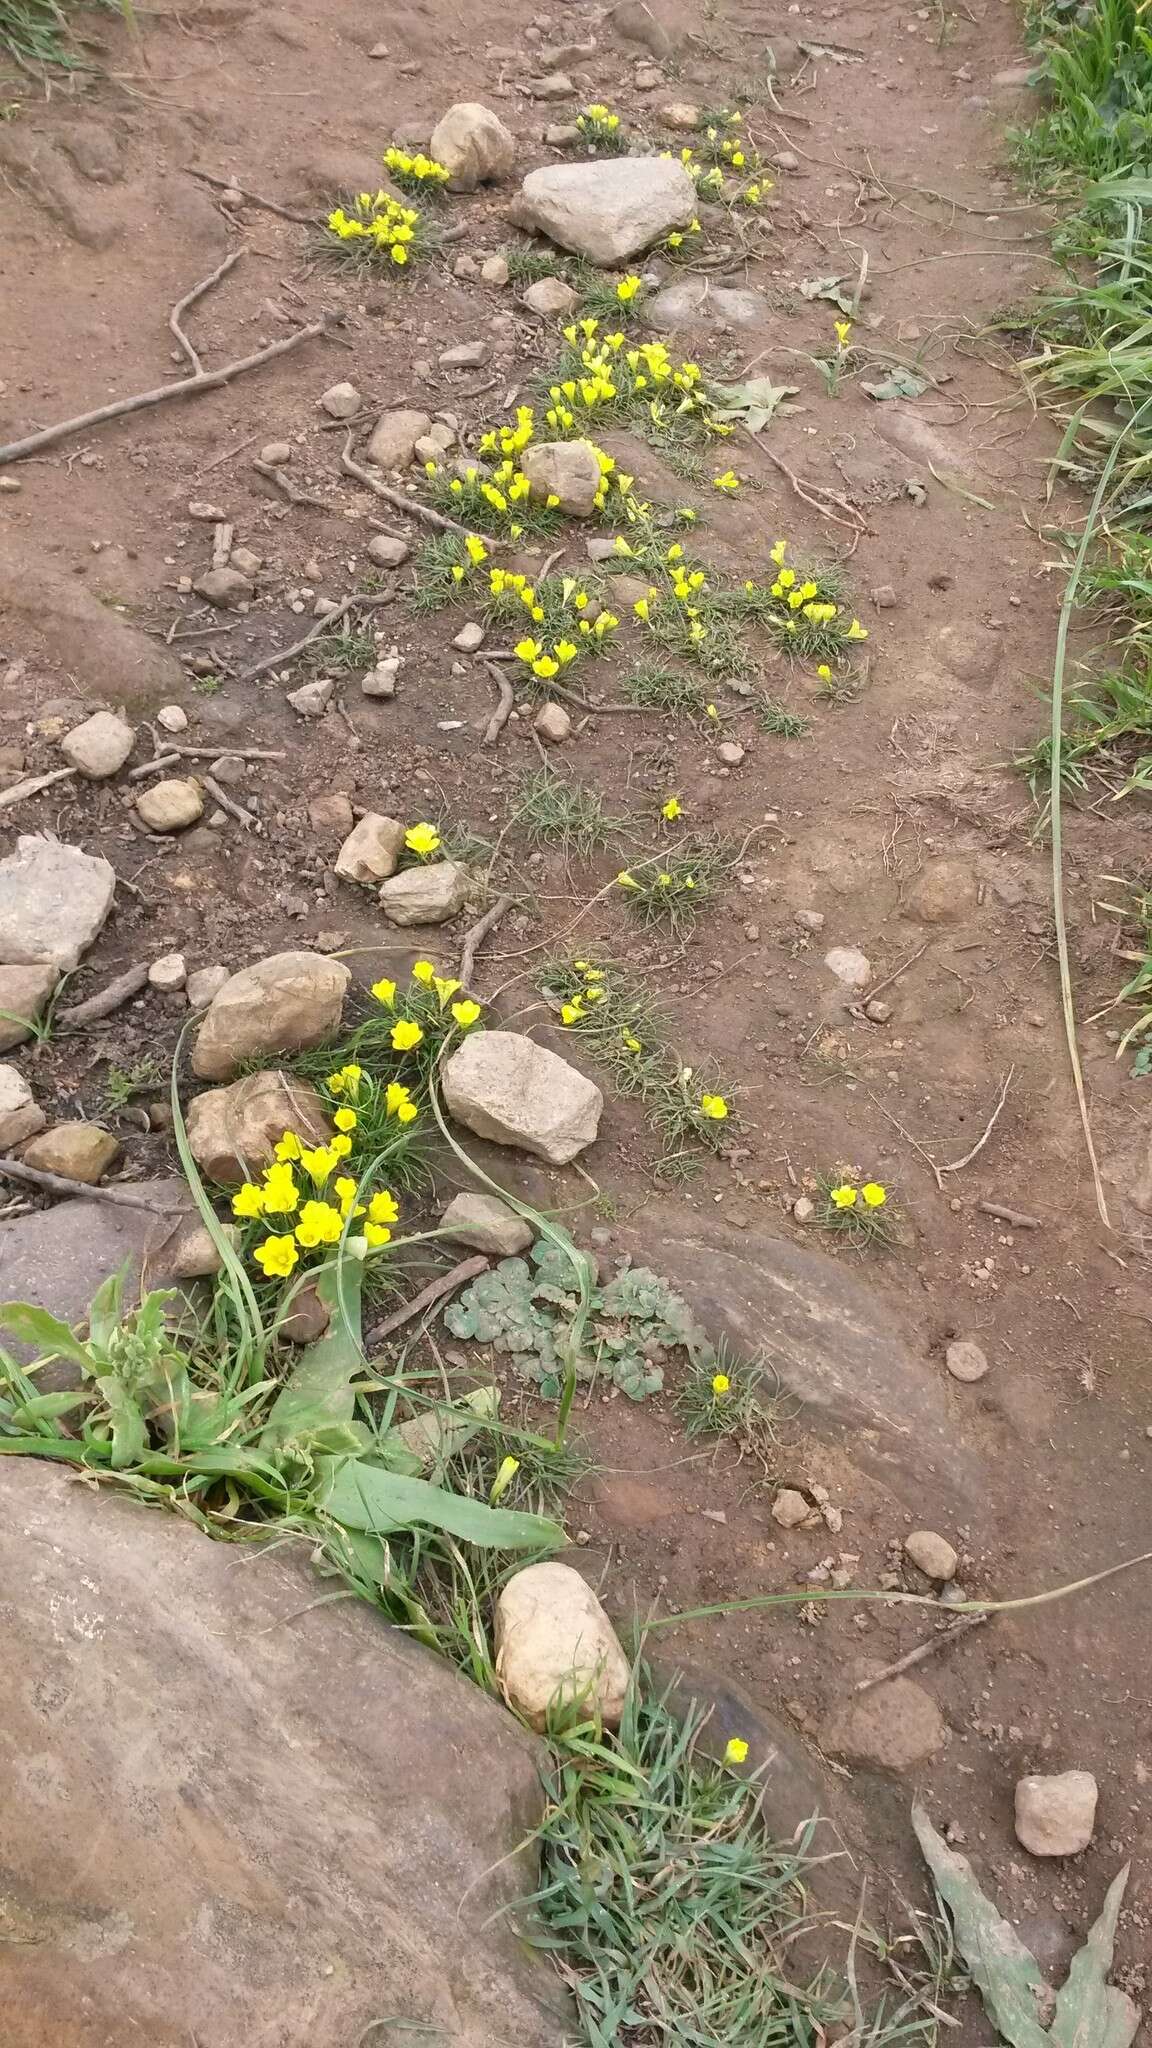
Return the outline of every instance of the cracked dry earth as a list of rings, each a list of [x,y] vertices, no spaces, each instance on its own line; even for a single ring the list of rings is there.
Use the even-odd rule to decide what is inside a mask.
[[[350,678],[322,719],[297,717],[276,670],[244,682],[241,673],[306,630],[316,595],[338,600],[359,585],[379,504],[339,469],[342,434],[316,402],[335,380],[354,383],[368,424],[386,406],[453,411],[469,446],[553,351],[554,333],[507,288],[454,274],[513,244],[506,185],[447,202],[460,237],[415,278],[366,284],[319,260],[313,230],[193,178],[191,165],[307,216],[376,177],[389,140],[423,141],[452,101],[486,101],[516,134],[518,175],[555,157],[543,129],[600,99],[657,146],[679,146],[658,112],[669,101],[743,105],[746,131],[777,164],[771,204],[723,273],[765,295],[753,325],[686,330],[682,348],[727,382],[746,367],[797,387],[796,410],[682,479],[643,443],[607,438],[651,498],[700,510],[699,552],[726,572],[762,576],[773,540],[841,565],[868,633],[858,695],[835,704],[759,643],[765,688],[808,722],[797,740],[762,731],[754,703],[717,683],[719,737],[743,753],[725,766],[712,733],[662,713],[591,717],[551,758],[619,815],[646,819],[668,795],[737,843],[765,826],[684,941],[637,934],[611,896],[583,922],[580,945],[642,974],[687,1058],[713,1054],[739,1107],[739,1128],[682,1188],[657,1185],[658,1146],[633,1103],[612,1097],[589,1167],[608,1200],[596,1212],[575,1173],[521,1177],[609,1261],[636,1236],[652,1256],[690,1231],[753,1269],[771,1237],[821,1251],[830,1280],[868,1288],[869,1394],[786,1426],[772,1480],[827,1491],[842,1526],[781,1529],[754,1467],[686,1442],[665,1403],[594,1402],[584,1420],[601,1471],[571,1512],[614,1596],[674,1610],[827,1582],[927,1584],[897,1556],[904,1535],[928,1527],[952,1541],[965,1593],[1001,1597],[1060,1585],[1147,1549],[1152,1430],[1145,1106],[1101,1019],[1083,1030],[1083,1054],[1112,1227],[1097,1215],[1062,1038],[1046,858],[1026,784],[1010,765],[1042,727],[1060,587],[1037,529],[1062,517],[1044,498],[1056,432],[1033,412],[993,316],[1044,285],[1049,214],[1023,203],[1005,166],[1005,130],[1027,107],[1015,10],[1003,0],[952,7],[715,5],[666,15],[675,50],[659,64],[595,9],[447,8],[218,4],[149,10],[138,45],[103,14],[93,20],[104,76],[23,103],[0,131],[0,430],[7,439],[178,374],[167,310],[234,248],[245,256],[187,317],[206,367],[238,358],[327,314],[330,334],[221,389],[91,430],[0,476],[0,739],[8,781],[59,766],[58,738],[91,708],[123,706],[141,733],[162,704],[184,707],[190,745],[268,749],[231,790],[259,819],[248,833],[229,815],[166,840],[139,834],[127,780],[60,783],[0,816],[0,854],[26,831],[50,831],[108,857],[119,876],[114,913],[68,993],[80,999],[132,963],[180,950],[192,968],[313,944],[343,950],[368,979],[391,937],[369,898],[332,875],[344,806],[456,821],[493,845],[536,758],[527,718],[482,749],[493,686],[449,645],[466,612],[415,613],[405,570],[386,589],[381,642],[404,656],[395,699],[371,702]],[[1119,1977],[1139,1999],[1152,1909],[1148,1655],[1152,1579],[1140,1569],[1061,1602],[996,1618],[913,1674],[940,1713],[920,1760],[901,1768],[841,1755],[830,1780],[878,1921],[925,1897],[907,1812],[915,1786],[1047,1965],[1067,1956],[1121,1860],[1134,1858]],[[816,1749],[854,1683],[929,1633],[923,1611],[850,1601],[712,1617],[670,1637],[700,1668],[721,1669]],[[51,1111],[110,1122],[132,1179],[172,1165],[157,1087],[108,1115],[108,1071],[171,1054],[185,999],[151,989],[92,1032],[9,1054]],[[480,959],[478,987],[581,1064],[581,1046],[555,1029],[533,976],[550,940],[620,864],[610,851],[586,870],[531,851],[513,823],[494,876],[518,901]],[[1139,868],[1138,826],[1086,811],[1068,820],[1069,928],[1081,1015],[1103,1009],[1120,983],[1105,878]],[[827,349],[834,308],[798,290],[808,278],[857,277],[867,256],[860,339],[920,363],[930,380],[920,399],[873,401],[851,376],[830,396],[805,355]],[[1013,1838],[1012,1789],[1022,1772],[1091,1770],[1101,1800],[1093,1846],[1071,1861],[1034,1860]],[[803,1189],[845,1167],[892,1190],[898,1241],[867,1259],[792,1219]],[[209,567],[213,531],[188,513],[209,500],[263,564],[248,611],[214,614],[185,588]],[[544,46],[594,42],[558,107],[532,97]],[[859,947],[884,993],[872,1018],[824,965],[831,947]],[[317,501],[290,506],[251,464],[268,441],[291,443],[291,477]],[[769,456],[856,508],[850,526],[821,520]],[[978,1384],[952,1380],[943,1353],[954,1338],[975,1340],[991,1364]],[[640,648],[631,626],[596,681],[605,699]],[[462,340],[484,343],[480,368],[440,369],[439,355]],[[709,479],[730,459],[744,487],[724,500]],[[1011,1075],[996,1127],[969,1164],[938,1175],[976,1146]],[[583,535],[568,528],[566,565],[584,561]]]

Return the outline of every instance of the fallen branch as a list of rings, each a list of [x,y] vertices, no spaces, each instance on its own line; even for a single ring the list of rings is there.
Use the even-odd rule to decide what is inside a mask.
[[[139,781],[158,771],[165,770],[179,765],[180,756],[175,750],[168,750],[155,756],[150,760],[129,770],[127,779],[132,782]]]
[[[1009,1070],[1002,1084],[997,1102],[989,1120],[981,1136],[970,1150],[958,1161],[941,1165],[939,1169],[940,1173],[959,1171],[975,1159],[989,1139],[1004,1106],[1015,1070],[1013,1065]]]
[[[988,1616],[982,1612],[961,1617],[950,1627],[938,1633],[871,1676],[858,1681],[852,1689],[858,1695],[919,1664],[951,1645],[957,1638],[987,1621]]]
[[[255,816],[232,798],[210,774],[202,772],[199,779],[205,789],[225,812],[236,820],[246,831],[258,826],[258,821]]]
[[[489,1269],[490,1260],[482,1254],[476,1254],[460,1263],[428,1284],[418,1295],[370,1330],[364,1340],[365,1349],[378,1343],[426,1309],[457,1290],[468,1281]]]
[[[251,466],[256,472],[270,481],[280,490],[290,504],[329,510],[325,500],[318,495],[299,486],[279,467],[254,458]]]
[[[839,525],[848,527],[858,538],[868,533],[867,523],[843,495],[819,485],[802,479],[757,435],[744,426],[742,431],[787,480],[794,493],[821,517]]]
[[[215,371],[203,372],[170,384],[92,410],[0,447],[0,466],[8,464],[93,426],[161,403],[173,398],[192,396],[200,392],[218,388],[239,376],[287,353],[305,342],[325,334],[325,322],[317,322],[299,329],[292,335],[268,346],[248,357],[239,359]]]
[[[488,934],[500,923],[516,899],[512,894],[502,894],[465,934],[458,972],[458,977],[464,989],[469,990],[479,947]]]
[[[134,1194],[125,1189],[89,1184],[30,1167],[15,1159],[0,1156],[0,1175],[24,1182],[49,1192],[79,1198],[101,1200],[111,1204],[144,1210],[154,1214],[192,1213],[183,1199],[177,1206],[163,1202],[156,1194]]]
[[[144,988],[148,981],[148,964],[138,963],[123,972],[99,992],[83,1001],[55,1013],[54,1025],[66,1030],[80,1028],[109,1016]]]
[[[319,215],[306,214],[286,207],[236,183],[234,179],[226,179],[191,166],[184,166],[184,173],[225,192],[235,192],[246,202],[294,223],[317,228],[323,224]]]
[[[467,537],[475,530],[405,494],[382,483],[351,456],[353,437],[349,432],[341,456],[342,469],[400,512],[440,530],[457,532]],[[502,549],[512,544],[482,533],[475,535],[490,549]]]
[[[69,767],[39,774],[22,780],[0,794],[0,809],[4,809],[39,793],[43,790],[75,774],[76,770]]]
[[[370,607],[383,602],[391,602],[391,593],[380,595],[357,594],[344,599],[335,610],[317,621],[302,637],[287,648],[268,656],[240,673],[236,681],[242,684],[290,662],[311,643],[329,632],[353,609]],[[274,758],[250,753],[245,758]],[[217,751],[240,751],[226,748]]]
[[[490,662],[484,663],[499,692],[499,702],[488,723],[483,734],[481,744],[486,747],[494,745],[514,709],[514,691],[510,680],[497,665]]]
[[[901,963],[879,982],[866,989],[863,999],[864,1003],[873,1000],[902,976],[905,971],[921,957],[927,948],[929,941],[925,941],[917,950],[905,958]]]
[[[1003,1221],[1016,1228],[1037,1229],[1044,1227],[1041,1219],[998,1202],[989,1200],[980,1200],[976,1206],[979,1211],[992,1217]]]
[[[231,251],[209,276],[196,285],[174,305],[169,315],[168,326],[191,365],[194,374],[199,375],[204,372],[201,358],[180,324],[180,316],[185,312],[230,271],[246,252],[241,247]]]

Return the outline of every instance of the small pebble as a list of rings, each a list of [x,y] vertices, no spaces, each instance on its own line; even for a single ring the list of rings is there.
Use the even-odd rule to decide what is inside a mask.
[[[471,654],[479,650],[485,639],[485,628],[478,623],[468,622],[462,626],[454,637],[452,645],[462,652]]]
[[[293,452],[290,444],[285,441],[273,441],[265,445],[260,451],[260,460],[268,466],[282,467],[290,461]]]
[[[184,956],[179,953],[171,953],[161,957],[151,964],[148,971],[148,983],[161,992],[175,992],[184,988],[187,980],[187,970]]]
[[[737,742],[731,741],[725,741],[720,743],[716,750],[718,759],[729,767],[739,766],[745,757],[745,748]]]
[[[989,1362],[982,1348],[972,1340],[960,1339],[948,1345],[945,1355],[946,1369],[952,1377],[961,1382],[974,1383],[982,1379],[989,1371]]]
[[[328,388],[321,396],[318,402],[320,407],[334,419],[349,419],[361,410],[363,400],[359,391],[351,382],[343,381]]]
[[[904,1541],[903,1550],[912,1563],[929,1578],[941,1583],[954,1579],[958,1562],[957,1554],[951,1543],[935,1531],[921,1530],[911,1533]]]
[[[173,704],[161,707],[156,715],[156,722],[166,731],[173,734],[184,733],[188,728],[189,722],[187,714],[181,706]]]

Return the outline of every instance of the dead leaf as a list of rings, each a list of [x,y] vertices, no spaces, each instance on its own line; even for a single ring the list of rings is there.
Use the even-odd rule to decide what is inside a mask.
[[[759,433],[779,411],[782,416],[804,410],[787,404],[785,400],[798,393],[799,387],[773,385],[769,378],[763,376],[729,387],[717,385],[709,387],[709,411],[721,422],[735,421],[745,426],[750,433]]]

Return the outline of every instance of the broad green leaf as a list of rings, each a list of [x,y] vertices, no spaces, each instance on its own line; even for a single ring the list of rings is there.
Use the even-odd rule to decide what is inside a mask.
[[[43,1355],[67,1357],[91,1373],[92,1361],[88,1348],[77,1339],[70,1327],[46,1310],[29,1303],[9,1302],[0,1305],[0,1325],[20,1341],[39,1347]]]
[[[361,1338],[361,1297],[364,1266],[360,1259],[336,1257],[321,1269],[315,1281],[317,1294],[330,1311],[331,1321],[324,1335],[302,1350],[270,1412],[262,1440],[266,1448],[308,1436],[332,1423],[350,1423],[356,1405],[351,1383],[365,1363]]]
[[[40,1422],[52,1422],[80,1407],[88,1406],[94,1397],[90,1391],[50,1393],[35,1396],[11,1410],[10,1421],[19,1428],[35,1428]]]
[[[122,1470],[139,1462],[146,1449],[146,1431],[144,1418],[137,1403],[120,1380],[112,1376],[102,1376],[96,1379],[96,1386],[106,1406],[111,1427],[111,1464],[114,1470]]]
[[[853,293],[844,289],[849,280],[838,276],[804,279],[799,286],[800,294],[809,301],[824,300],[836,305],[844,314],[852,315],[854,311]]]
[[[1081,203],[1105,201],[1130,202],[1139,206],[1152,206],[1152,176],[1134,174],[1101,181],[1086,188],[1081,197]]]
[[[883,380],[875,383],[861,381],[861,389],[876,401],[899,399],[915,399],[921,396],[928,387],[929,381],[902,367],[898,366],[891,370]]]
[[[1083,1945],[1072,1960],[1067,1979],[1058,1994],[1049,2038],[1056,2048],[1129,2048],[1140,2021],[1140,2013],[1126,1995],[1108,1985],[1107,1979],[1112,1963],[1116,1927],[1130,1868],[1127,1863],[1110,1886],[1100,1915]]]
[[[912,1811],[912,1823],[940,1897],[951,1915],[958,1949],[968,1967],[989,2016],[1009,2048],[1051,2048],[1051,2040],[1041,2021],[1052,2011],[1054,1995],[1034,1957],[981,1890],[967,1858],[952,1850],[934,1827],[924,1809],[916,1803]]]
[[[771,421],[778,409],[786,413],[798,410],[783,403],[786,399],[797,394],[799,387],[775,386],[768,377],[760,377],[730,387],[715,385],[709,387],[709,410],[721,422],[740,421],[750,433],[758,433]]]
[[[383,1535],[418,1526],[436,1528],[479,1546],[510,1549],[556,1549],[567,1542],[561,1526],[529,1513],[490,1507],[485,1503],[436,1486],[424,1480],[386,1471],[359,1458],[335,1465],[323,1503],[325,1511],[345,1528]]]
[[[88,1322],[91,1342],[102,1351],[106,1349],[113,1332],[119,1327],[123,1317],[123,1291],[129,1269],[127,1261],[119,1271],[107,1277],[95,1294],[89,1309]]]

